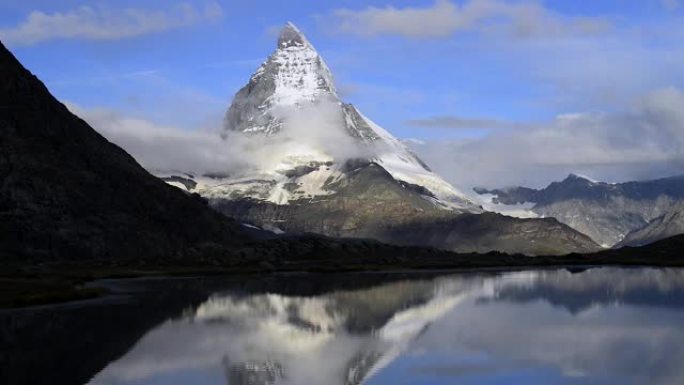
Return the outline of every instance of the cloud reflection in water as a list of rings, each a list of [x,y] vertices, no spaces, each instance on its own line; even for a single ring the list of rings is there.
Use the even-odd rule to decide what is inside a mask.
[[[684,378],[684,271],[672,269],[592,269],[575,275],[565,270],[508,273],[497,275],[465,274],[429,279],[406,280],[358,290],[336,291],[309,297],[270,294],[218,293],[180,319],[169,320],[148,333],[122,358],[112,363],[92,380],[91,384],[171,384],[178,383],[246,385],[277,384],[293,385],[320,384],[451,384],[456,380],[464,384],[517,382],[590,384],[617,383],[682,384]]]

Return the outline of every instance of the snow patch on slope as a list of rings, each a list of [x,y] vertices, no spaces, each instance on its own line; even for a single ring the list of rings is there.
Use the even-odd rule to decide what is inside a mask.
[[[468,205],[474,205],[467,196],[458,190],[431,171],[400,141],[394,137],[387,131],[362,114],[360,113],[362,117],[373,131],[387,147],[387,151],[382,151],[377,159],[378,163],[390,173],[395,179],[409,183],[425,187],[439,199],[445,201],[451,208],[463,208]]]

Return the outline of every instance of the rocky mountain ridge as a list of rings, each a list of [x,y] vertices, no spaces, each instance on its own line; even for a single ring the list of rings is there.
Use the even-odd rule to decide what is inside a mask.
[[[554,182],[542,189],[534,189],[523,187],[516,187],[489,190],[480,187],[474,190],[480,194],[491,196],[491,200],[494,205],[513,205],[532,204],[529,210],[541,217],[553,217],[585,234],[606,247],[632,245],[640,245],[681,233],[684,225],[677,213],[681,212],[684,202],[684,176],[676,176],[647,181],[637,181],[621,183],[609,183],[593,181],[585,177],[572,174],[560,182]]]

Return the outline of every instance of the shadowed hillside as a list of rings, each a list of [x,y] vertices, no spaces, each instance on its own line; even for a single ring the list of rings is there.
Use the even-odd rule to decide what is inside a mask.
[[[238,224],[206,207],[202,199],[191,197],[150,175],[127,153],[98,134],[86,123],[71,113],[51,95],[41,81],[24,68],[6,48],[0,44],[0,256],[3,260],[32,258],[49,261],[88,258],[118,258],[183,257],[215,251],[239,243],[248,238]]]

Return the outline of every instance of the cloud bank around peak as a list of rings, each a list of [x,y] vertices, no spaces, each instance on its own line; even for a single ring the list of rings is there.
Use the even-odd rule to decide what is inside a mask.
[[[103,108],[84,108],[68,101],[66,105],[70,111],[88,122],[91,126],[108,140],[121,147],[134,157],[143,167],[152,172],[160,170],[191,172],[197,171],[210,172],[223,172],[238,160],[221,140],[217,130],[186,130],[158,124],[148,120],[123,115],[119,111]]]
[[[314,106],[305,106],[295,111],[283,111],[277,116],[283,122],[280,133],[272,136],[250,135],[226,130],[222,127],[189,130],[156,123],[149,120],[127,116],[117,111],[103,108],[84,108],[73,103],[65,103],[71,112],[84,119],[99,133],[128,152],[144,167],[152,173],[178,172],[196,175],[211,174],[238,174],[272,170],[286,166],[282,163],[295,157],[299,161],[328,159],[340,162],[353,158],[371,158],[384,149],[370,146],[360,146],[346,131],[340,107],[335,103],[318,103]]]
[[[24,21],[13,27],[0,29],[0,39],[4,42],[11,45],[30,45],[49,40],[64,39],[103,40],[115,40],[132,37],[184,27],[207,22],[217,21],[223,17],[223,8],[216,2],[212,1],[199,6],[188,3],[181,3],[169,6],[162,10],[157,10],[138,8],[114,8],[102,6],[97,7],[85,6],[62,12],[46,13],[36,10],[31,12]]]
[[[501,34],[519,38],[547,37],[583,34],[598,34],[610,28],[611,24],[608,20],[590,17],[568,17],[560,15],[537,2],[528,1],[512,3],[500,0],[467,0],[461,5],[449,0],[436,0],[432,5],[425,7],[416,6],[399,8],[394,6],[378,7],[371,6],[360,10],[342,8],[334,11],[325,19],[327,25],[330,21],[339,32],[364,36],[393,35],[411,38],[445,38],[455,34],[472,32]]]
[[[551,121],[494,130],[484,137],[447,141],[405,141],[433,170],[463,191],[476,186],[497,187],[516,185],[540,187],[573,173],[588,175],[595,179],[611,182],[651,179],[657,177],[681,174],[684,166],[684,92],[679,88],[669,87],[656,90],[640,98],[629,111],[608,113],[584,113],[560,115]],[[272,170],[283,166],[283,160],[289,157],[326,156],[335,161],[376,156],[384,149],[358,146],[340,123],[339,109],[334,106],[318,106],[282,114],[283,126],[280,134],[272,137],[246,136],[240,133],[228,134],[221,140],[221,127],[204,130],[186,130],[125,116],[115,111],[103,109],[85,109],[69,103],[69,108],[87,121],[106,138],[125,149],[150,171],[186,172],[200,175],[204,173],[220,173],[237,174],[254,170]]]

